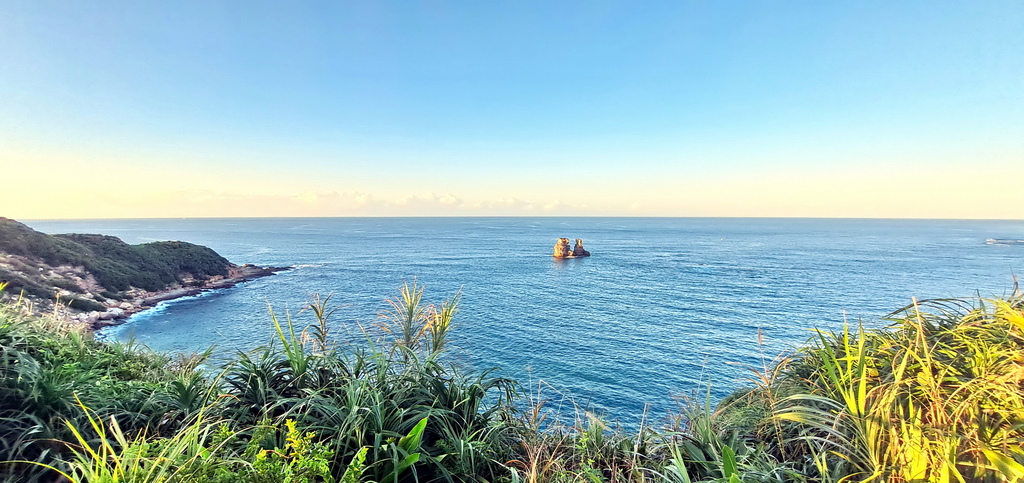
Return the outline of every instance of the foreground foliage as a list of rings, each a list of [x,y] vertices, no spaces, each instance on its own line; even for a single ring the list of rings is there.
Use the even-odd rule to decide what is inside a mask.
[[[889,331],[846,330],[833,334],[821,334],[811,347],[783,368],[785,381],[798,384],[800,392],[780,400],[775,409],[775,418],[798,426],[784,429],[779,436],[798,452],[813,459],[822,476],[849,476],[859,481],[1016,481],[1024,477],[1024,316],[1020,298],[1007,300],[979,301],[973,306],[959,300],[940,300],[909,306],[899,313]]]
[[[458,295],[436,305],[425,304],[421,285],[405,284],[364,344],[337,346],[330,335],[330,299],[315,299],[306,309],[313,323],[301,330],[287,317],[270,316],[278,336],[268,345],[213,368],[208,353],[172,358],[132,344],[97,342],[77,327],[51,317],[25,316],[16,305],[0,306],[0,461],[0,478],[10,481],[53,481],[58,473],[75,482],[362,482],[505,481],[509,482],[604,481],[666,482],[1023,481],[1024,474],[1024,305],[1018,296],[1002,300],[953,300],[916,303],[892,315],[892,326],[882,330],[850,329],[817,335],[800,351],[757,374],[755,387],[735,393],[713,407],[708,394],[691,396],[673,419],[621,429],[582,408],[556,409],[559,395],[546,385],[528,389],[487,372],[470,374],[447,361],[448,335],[458,310]]]

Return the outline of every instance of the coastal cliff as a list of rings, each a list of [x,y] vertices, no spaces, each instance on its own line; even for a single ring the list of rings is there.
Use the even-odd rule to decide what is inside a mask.
[[[110,324],[164,300],[197,294],[205,290],[230,287],[238,283],[272,274],[285,268],[234,264],[207,247],[179,241],[165,241],[131,245],[116,237],[92,234],[70,234],[50,235],[39,232],[17,221],[0,217],[0,283],[7,283],[2,297],[23,297],[33,303],[38,311],[51,310],[56,302],[67,309],[71,318],[96,327]]]

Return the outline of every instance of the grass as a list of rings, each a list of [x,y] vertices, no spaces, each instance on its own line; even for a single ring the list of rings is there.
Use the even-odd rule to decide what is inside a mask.
[[[802,391],[784,398],[774,409],[776,419],[797,423],[781,437],[813,457],[821,478],[831,481],[1017,481],[1024,477],[1024,452],[1020,446],[1024,441],[1024,317],[1019,296],[1005,300],[938,300],[909,306],[892,315],[893,326],[883,331],[849,330],[831,334],[822,333],[802,354],[787,362],[787,369],[778,385],[791,382]]]
[[[291,317],[269,316],[277,335],[264,347],[240,354],[217,368],[200,371],[210,352],[173,359],[132,343],[104,344],[56,316],[26,316],[17,305],[0,306],[0,456],[0,477],[9,481],[52,481],[61,474],[72,482],[138,481],[354,482],[687,482],[1024,481],[1024,306],[1019,296],[998,300],[940,300],[915,303],[890,315],[891,326],[879,331],[849,326],[838,332],[820,332],[796,354],[761,369],[751,386],[714,405],[707,390],[683,399],[678,416],[666,421],[642,421],[634,431],[618,428],[542,384],[530,389],[490,372],[466,372],[446,359],[450,330],[457,321],[459,294],[435,305],[427,303],[422,285],[405,284],[380,322],[382,337],[339,347],[330,337],[331,298],[315,298],[304,313],[312,316],[311,324],[299,328]]]

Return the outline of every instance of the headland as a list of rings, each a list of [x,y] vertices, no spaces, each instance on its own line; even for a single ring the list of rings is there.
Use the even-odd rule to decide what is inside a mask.
[[[232,287],[240,283],[271,275],[289,267],[261,267],[249,264],[235,265],[208,247],[180,241],[165,241],[131,245],[116,237],[96,234],[67,234],[51,235],[39,232],[20,222],[0,217],[0,283],[7,284],[0,297],[27,300],[36,312],[63,311],[68,318],[95,328],[118,324],[131,315],[164,301],[195,295],[205,291]]]

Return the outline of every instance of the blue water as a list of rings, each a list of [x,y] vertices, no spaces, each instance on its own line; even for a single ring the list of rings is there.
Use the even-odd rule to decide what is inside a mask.
[[[751,377],[746,367],[758,368],[809,338],[812,328],[838,329],[847,320],[875,327],[886,324],[879,317],[909,303],[912,297],[997,296],[1011,292],[1013,276],[1024,272],[1024,244],[986,244],[986,238],[1024,240],[1024,221],[592,218],[350,218],[342,219],[194,219],[35,221],[28,224],[47,233],[82,232],[115,235],[130,243],[177,239],[209,246],[234,262],[297,268],[229,289],[162,304],[108,331],[107,337],[134,337],[158,350],[197,351],[216,343],[219,351],[247,350],[266,343],[271,334],[267,305],[308,324],[308,313],[299,313],[312,293],[331,294],[340,307],[332,319],[335,333],[343,343],[362,341],[360,326],[371,327],[404,280],[426,285],[426,299],[436,303],[462,289],[463,299],[453,338],[454,357],[475,370],[500,367],[501,373],[536,387],[540,380],[621,422],[634,425],[647,405],[654,420],[676,407],[671,396],[693,392],[701,380],[710,381],[714,397],[721,397]],[[549,255],[557,237],[583,238],[592,258],[556,261]]]

